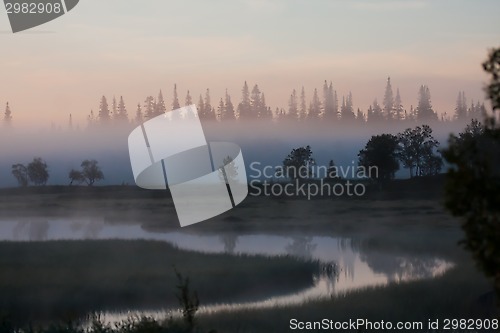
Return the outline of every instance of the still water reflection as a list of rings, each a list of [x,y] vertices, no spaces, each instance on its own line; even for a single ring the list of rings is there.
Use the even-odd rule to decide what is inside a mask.
[[[395,253],[365,248],[362,243],[353,239],[321,236],[275,235],[239,235],[235,233],[210,234],[206,235],[188,234],[180,231],[163,233],[144,230],[140,225],[126,225],[106,224],[102,218],[73,218],[69,219],[21,219],[14,221],[0,221],[0,241],[41,241],[64,240],[119,239],[138,239],[164,241],[184,249],[212,253],[249,254],[259,254],[271,256],[290,255],[305,259],[313,259],[322,261],[321,269],[314,277],[314,284],[309,288],[290,295],[272,296],[262,301],[233,304],[216,304],[202,307],[200,312],[228,311],[245,308],[265,308],[280,305],[300,304],[308,300],[335,296],[351,290],[435,277],[444,273],[452,264],[440,258]],[[124,319],[131,314],[103,314],[105,320],[113,321]],[[141,313],[156,317],[165,317],[165,311]]]

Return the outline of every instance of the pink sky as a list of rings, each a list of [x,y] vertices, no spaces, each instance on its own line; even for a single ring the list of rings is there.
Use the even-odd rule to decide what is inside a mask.
[[[0,106],[3,113],[5,102],[10,101],[16,125],[50,126],[51,122],[66,125],[70,112],[75,122],[83,126],[91,108],[97,113],[99,97],[105,95],[110,99],[123,95],[130,115],[134,114],[138,101],[142,104],[147,95],[156,96],[162,88],[167,103],[171,103],[173,84],[177,83],[181,104],[188,88],[196,102],[199,94],[210,88],[214,107],[227,87],[236,105],[240,99],[240,90],[245,79],[251,85],[258,83],[271,107],[285,107],[292,89],[300,90],[303,84],[309,99],[315,87],[320,91],[324,80],[332,81],[340,97],[352,90],[355,106],[365,111],[374,98],[382,99],[387,75],[391,76],[394,91],[399,86],[405,108],[416,104],[418,87],[424,83],[430,87],[435,111],[452,113],[458,91],[464,90],[469,100],[483,99],[482,87],[487,78],[482,71],[480,63],[486,59],[488,49],[497,45],[499,28],[498,19],[489,17],[500,10],[497,1],[478,1],[475,6],[465,1],[449,2],[381,0],[376,7],[369,1],[322,0],[289,2],[281,0],[263,1],[237,0],[222,0],[212,3],[191,0],[189,5],[180,1],[150,1],[147,5],[137,1],[106,1],[88,0],[80,3],[73,11],[59,19],[26,33],[11,34],[6,15],[0,11]]]

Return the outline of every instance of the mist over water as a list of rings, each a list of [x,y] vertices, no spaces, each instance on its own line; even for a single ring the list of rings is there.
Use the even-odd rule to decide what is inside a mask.
[[[396,134],[407,128],[417,126],[416,123],[405,122],[392,124],[360,124],[318,121],[305,122],[241,121],[214,122],[202,121],[203,128],[208,141],[226,141],[238,144],[242,149],[247,171],[251,162],[258,162],[263,166],[279,166],[292,149],[310,145],[317,164],[326,166],[331,159],[337,166],[350,167],[357,165],[357,155],[372,135],[384,133]],[[14,127],[0,132],[0,187],[15,187],[17,183],[11,173],[11,166],[18,163],[27,164],[35,157],[41,157],[48,165],[50,177],[48,185],[69,185],[68,173],[72,169],[79,169],[82,161],[86,159],[96,159],[106,178],[95,185],[105,185],[134,184],[128,151],[128,136],[135,126],[128,124],[124,126],[102,126],[87,129],[43,130],[16,128]],[[431,125],[434,137],[445,147],[450,132],[458,133],[465,125],[456,122],[437,122]],[[407,170],[401,168],[396,177],[407,177]],[[164,144],[176,144],[175,140]]]

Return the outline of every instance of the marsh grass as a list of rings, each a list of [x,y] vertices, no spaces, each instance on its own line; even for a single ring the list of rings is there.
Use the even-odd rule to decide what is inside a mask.
[[[275,233],[325,235],[352,237],[361,234],[377,235],[381,234],[398,235],[399,231],[433,232],[439,235],[443,230],[456,232],[450,236],[456,241],[461,233],[457,219],[452,217],[444,208],[442,195],[443,177],[437,176],[394,181],[386,184],[382,189],[371,187],[365,197],[357,198],[322,198],[310,201],[298,198],[255,197],[249,196],[235,209],[207,221],[184,228],[183,232],[202,233],[236,232],[243,233]],[[153,231],[163,231],[178,230],[179,225],[173,203],[168,191],[151,191],[132,186],[98,186],[94,187],[76,186],[45,186],[39,187],[0,189],[0,218],[15,220],[18,216],[43,218],[60,217],[66,218],[95,216],[103,219],[108,223],[140,223],[145,229]]]
[[[256,309],[222,313],[210,315],[201,315],[199,320],[204,326],[213,327],[219,332],[289,332],[289,321],[293,318],[303,321],[320,321],[324,318],[340,321],[362,318],[372,321],[421,321],[426,323],[430,319],[459,318],[499,318],[500,312],[496,309],[493,301],[484,301],[484,296],[492,290],[491,284],[473,267],[472,262],[468,261],[456,266],[441,277],[430,280],[424,280],[408,283],[394,283],[386,287],[376,287],[353,291],[346,294],[329,300],[311,301],[299,306],[284,306],[263,310]]]
[[[207,330],[197,325],[190,326],[181,320],[177,320],[170,318],[160,320],[145,316],[135,318],[131,317],[120,322],[112,324],[103,322],[99,316],[93,315],[86,324],[79,321],[71,321],[53,323],[46,325],[37,325],[31,324],[23,326],[18,326],[5,317],[0,317],[0,333],[208,333],[216,333],[216,330]]]
[[[284,294],[313,285],[312,274],[318,270],[318,262],[305,262],[289,257],[272,258],[260,256],[217,254],[206,254],[181,250],[163,242],[139,241],[114,241],[67,241],[22,243],[8,242],[0,243],[0,313],[8,314],[17,321],[26,322],[30,320],[72,318],[94,311],[122,311],[132,309],[152,309],[178,307],[178,302],[175,296],[177,281],[174,267],[185,276],[189,277],[191,289],[196,291],[203,304],[215,302],[230,302],[257,299],[267,296]]]
[[[359,251],[384,251],[397,254],[423,254],[448,259],[456,266],[439,278],[353,291],[346,295],[329,300],[311,301],[303,305],[261,310],[256,309],[196,316],[200,327],[215,328],[220,332],[287,332],[290,318],[311,321],[326,318],[337,320],[364,318],[372,320],[401,320],[424,321],[437,318],[472,318],[498,315],[488,296],[493,287],[474,267],[470,258],[457,244],[463,236],[459,222],[445,211],[442,205],[442,179],[438,177],[393,182],[382,188],[370,188],[367,197],[354,200],[326,198],[311,201],[282,198],[248,197],[238,208],[209,221],[186,228],[182,232],[207,233],[232,232],[346,237],[358,240]],[[175,297],[175,275],[171,265],[190,278],[192,290],[196,290],[202,303],[249,301],[291,292],[312,285],[312,274],[317,268],[317,262],[301,262],[291,258],[238,257],[222,254],[207,255],[179,250],[164,243],[133,241],[94,242],[0,243],[0,313],[8,311],[14,319],[26,322],[36,316],[51,319],[66,318],[92,311],[134,308],[155,309],[177,304]],[[101,216],[108,222],[126,222],[141,223],[145,229],[166,231],[179,228],[172,203],[167,192],[146,191],[127,186],[84,188],[50,187],[45,188],[0,190],[0,217],[32,216]],[[125,329],[121,332],[170,332],[168,325],[146,318],[139,330]]]

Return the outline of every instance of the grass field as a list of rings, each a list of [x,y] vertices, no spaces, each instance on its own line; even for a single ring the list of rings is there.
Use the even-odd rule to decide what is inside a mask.
[[[223,254],[205,254],[179,250],[165,243],[140,241],[82,241],[74,242],[59,241],[41,243],[0,243],[0,313],[8,314],[17,321],[24,322],[43,319],[57,320],[67,316],[77,317],[93,311],[112,310],[175,308],[179,305],[175,295],[177,281],[174,268],[191,280],[191,288],[197,292],[203,305],[212,302],[232,302],[265,297],[271,294],[284,294],[313,285],[312,274],[318,270],[317,262],[305,262],[286,257],[270,258],[259,256],[234,256]]]

